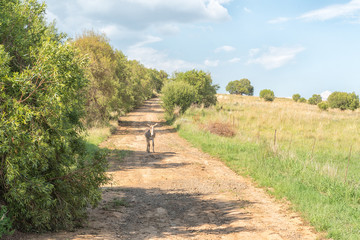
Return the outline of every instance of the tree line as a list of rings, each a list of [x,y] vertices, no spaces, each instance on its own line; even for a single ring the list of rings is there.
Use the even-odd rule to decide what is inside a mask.
[[[341,110],[345,110],[348,109],[353,111],[360,107],[359,100],[359,96],[354,93],[356,92],[350,93],[336,91],[331,93],[326,101],[323,101],[321,95],[317,94],[313,94],[308,100],[297,93],[293,94],[292,98],[295,102],[308,103],[312,105],[316,105],[322,110],[326,110],[329,108],[337,108]],[[227,91],[231,94],[235,94],[252,96],[254,92],[254,88],[249,80],[245,78],[238,80],[230,81],[226,87],[226,91]],[[275,98],[274,92],[269,89],[262,89],[259,94],[260,98],[262,98],[266,101],[273,101]]]

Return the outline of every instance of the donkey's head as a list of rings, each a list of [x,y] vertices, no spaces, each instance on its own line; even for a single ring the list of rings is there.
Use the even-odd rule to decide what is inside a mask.
[[[148,126],[150,129],[151,135],[155,134],[154,133],[154,127],[157,126],[157,123],[156,123],[152,125],[150,124],[148,124]]]

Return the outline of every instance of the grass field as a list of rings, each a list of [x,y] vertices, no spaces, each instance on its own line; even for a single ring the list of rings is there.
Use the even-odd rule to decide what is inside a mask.
[[[251,176],[259,185],[267,188],[270,193],[280,199],[285,198],[291,202],[294,210],[301,212],[304,218],[312,224],[319,231],[324,231],[328,233],[328,237],[335,239],[360,239],[360,114],[359,110],[353,112],[336,110],[322,111],[315,106],[304,103],[296,103],[289,99],[277,99],[273,102],[266,102],[256,97],[250,97],[230,95],[218,95],[219,102],[216,107],[206,109],[202,108],[191,108],[182,116],[175,123],[181,135],[202,150],[220,158],[231,168],[240,174]],[[235,135],[231,137],[220,136],[215,133],[232,131]],[[217,132],[212,126],[216,126],[222,130]]]

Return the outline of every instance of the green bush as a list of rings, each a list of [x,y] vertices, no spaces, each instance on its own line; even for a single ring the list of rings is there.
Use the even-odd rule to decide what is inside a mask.
[[[180,81],[173,81],[166,84],[165,85],[162,90],[162,95],[161,99],[163,103],[163,106],[165,110],[165,113],[168,119],[174,118],[173,117],[173,113],[176,106],[180,107],[180,113],[184,113],[191,105],[191,104],[195,102],[196,98],[196,91],[193,86],[192,86],[186,82]]]
[[[272,90],[268,89],[264,89],[260,91],[260,98],[262,98],[266,101],[273,101],[275,98],[274,92]]]
[[[101,199],[101,193],[99,186],[107,181],[107,177],[105,173],[107,162],[103,153],[97,152],[91,157],[87,152],[82,134],[84,130],[81,120],[84,115],[85,89],[88,83],[83,71],[86,60],[79,55],[77,50],[52,28],[47,26],[44,17],[45,6],[32,0],[14,1],[0,1],[0,43],[0,73],[1,77],[0,92],[0,202],[6,205],[14,227],[23,231],[41,231],[63,229],[70,229],[79,225],[85,220],[88,206],[96,206]]]
[[[216,104],[217,100],[216,96],[216,92],[219,87],[218,85],[212,85],[212,82],[211,75],[201,70],[200,71],[196,70],[190,70],[192,71],[174,73],[176,74],[172,80],[175,81],[182,81],[187,83],[192,86],[195,90],[196,91],[194,103],[201,105],[203,104],[206,107],[208,107]]]
[[[316,105],[320,103],[321,101],[322,103],[322,99],[321,96],[317,94],[313,94],[311,98],[308,99],[308,103],[312,105]]]
[[[329,107],[328,102],[324,101],[317,104],[317,106],[322,110],[327,111]]]
[[[299,100],[300,103],[306,103],[308,101],[303,97],[302,96]]]
[[[0,204],[0,238],[4,235],[12,234],[13,232],[12,227],[12,223],[11,219],[7,216],[7,210],[6,206],[1,206]]]
[[[356,110],[359,106],[359,96],[354,93],[338,92],[333,92],[328,98],[329,107],[332,108],[338,108],[342,110],[348,109],[351,110]]]
[[[294,94],[292,97],[292,99],[296,102],[298,102],[301,97],[300,94]]]

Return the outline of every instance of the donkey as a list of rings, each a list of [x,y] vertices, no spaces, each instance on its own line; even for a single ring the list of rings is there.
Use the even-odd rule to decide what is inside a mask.
[[[150,141],[152,141],[152,144],[153,152],[155,152],[154,149],[154,144],[155,132],[154,127],[158,124],[156,123],[153,125],[148,124],[149,128],[149,129],[146,130],[145,135],[147,143],[147,151],[149,154],[150,150]]]

